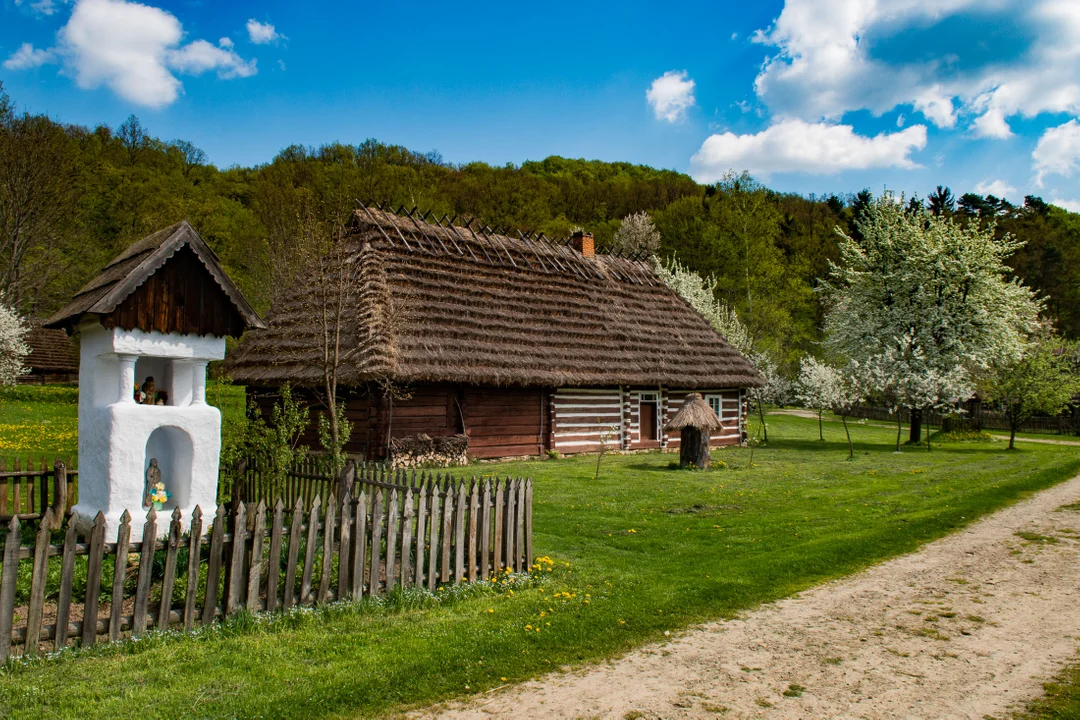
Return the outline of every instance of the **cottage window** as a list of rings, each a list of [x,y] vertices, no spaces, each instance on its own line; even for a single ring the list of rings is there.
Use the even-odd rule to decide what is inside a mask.
[[[705,399],[706,399],[712,409],[716,414],[719,419],[723,419],[722,404],[722,396],[718,395],[707,395]]]

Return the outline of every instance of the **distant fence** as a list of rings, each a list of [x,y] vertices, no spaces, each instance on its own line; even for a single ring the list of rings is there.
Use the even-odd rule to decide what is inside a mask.
[[[57,516],[67,513],[75,503],[77,471],[72,465],[70,458],[65,462],[58,458],[49,464],[43,456],[36,468],[32,458],[24,463],[17,458],[10,463],[0,457],[0,521],[7,521],[16,516],[23,520],[40,519],[51,506]]]
[[[945,427],[959,419],[962,424],[975,429],[1009,431],[1009,422],[1003,413],[985,409],[977,403],[970,403],[962,416],[955,413],[934,411],[923,415],[923,421],[935,426]],[[1019,431],[1026,432],[1065,435],[1073,435],[1080,434],[1080,417],[1075,413],[1070,415],[1032,417],[1021,425]],[[886,408],[859,405],[853,408],[849,416],[897,423],[897,414]],[[910,410],[902,407],[899,411],[899,422],[910,423]]]
[[[288,511],[280,500],[269,510],[265,502],[241,504],[230,514],[221,505],[214,517],[204,519],[199,509],[187,520],[175,510],[170,520],[150,511],[140,539],[132,542],[129,514],[125,513],[115,542],[108,542],[102,514],[84,533],[69,521],[61,544],[54,544],[53,531],[62,527],[50,507],[38,525],[35,542],[22,545],[23,521],[14,516],[8,523],[0,575],[0,639],[0,661],[20,652],[33,653],[74,645],[91,646],[100,639],[112,640],[174,626],[188,630],[242,610],[269,611],[384,594],[391,588],[415,586],[433,589],[439,584],[485,579],[507,567],[517,571],[528,567],[532,553],[532,480],[486,478],[469,482],[424,472],[413,485],[385,475],[355,482],[356,493],[323,504],[318,493],[307,508],[299,496]],[[167,526],[167,538],[157,539],[159,529]],[[25,562],[30,572],[19,572]]]

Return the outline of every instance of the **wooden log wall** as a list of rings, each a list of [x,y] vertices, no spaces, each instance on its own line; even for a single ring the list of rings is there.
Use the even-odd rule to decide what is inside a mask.
[[[49,461],[42,457],[36,464],[33,459],[23,461],[17,458],[10,462],[0,457],[0,520],[5,522],[16,516],[23,520],[42,518],[48,508],[53,507],[55,512],[66,514],[77,501],[76,493],[78,471],[74,468],[70,457],[65,461],[59,458]]]
[[[356,484],[357,492],[337,500],[316,495],[308,508],[299,497],[288,509],[283,502],[242,504],[228,515],[223,506],[206,518],[198,507],[189,519],[176,510],[169,517],[150,511],[140,537],[131,537],[130,514],[123,514],[115,542],[107,542],[104,516],[100,513],[84,535],[72,523],[64,527],[50,508],[39,524],[34,541],[22,544],[22,520],[15,516],[7,523],[0,573],[0,639],[0,664],[10,655],[57,650],[70,645],[87,646],[169,628],[193,629],[241,611],[268,612],[382,595],[395,588],[423,587],[433,591],[438,585],[487,579],[506,568],[527,572],[532,556],[532,481],[516,478],[463,480],[449,475],[389,473],[383,470]],[[45,584],[51,570],[60,575],[59,591],[50,594]],[[64,529],[62,544],[52,544],[53,529]],[[28,586],[19,582],[20,575],[31,577]]]
[[[595,452],[601,450],[601,439],[606,436],[608,450],[617,450],[621,448],[624,433],[623,420],[623,401],[621,388],[598,389],[568,388],[558,389],[553,395],[553,426],[554,448],[561,453]]]
[[[492,458],[541,454],[547,448],[545,427],[548,423],[546,391],[539,389],[489,388],[467,388],[462,391],[465,430],[470,439],[470,455],[477,458]]]

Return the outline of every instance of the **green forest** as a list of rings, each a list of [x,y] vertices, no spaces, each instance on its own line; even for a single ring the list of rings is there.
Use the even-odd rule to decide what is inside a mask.
[[[760,346],[788,363],[818,350],[823,313],[815,287],[838,257],[837,232],[858,233],[854,222],[873,197],[867,189],[839,196],[804,196],[773,191],[748,176],[732,174],[715,185],[701,185],[683,173],[632,164],[556,157],[496,167],[483,163],[449,164],[436,152],[423,153],[369,139],[353,144],[338,142],[316,147],[288,146],[262,166],[218,168],[190,141],[160,139],[134,115],[117,128],[68,125],[43,115],[21,111],[0,85],[0,293],[26,318],[42,318],[60,307],[112,257],[136,239],[183,218],[192,221],[259,312],[268,311],[275,264],[288,257],[298,214],[312,210],[344,213],[358,199],[477,219],[493,227],[538,231],[560,238],[578,227],[594,233],[601,248],[610,245],[623,217],[648,211],[662,238],[659,254],[717,280],[717,298],[736,310]],[[999,198],[928,187],[926,196],[905,199],[966,223],[995,223],[998,237],[1010,233],[1027,244],[1008,261],[1015,275],[1046,298],[1048,311],[1065,337],[1080,338],[1080,217],[1029,195],[1019,207]]]

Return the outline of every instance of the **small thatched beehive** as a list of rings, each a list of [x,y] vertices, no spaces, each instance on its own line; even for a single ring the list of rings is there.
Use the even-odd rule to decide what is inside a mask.
[[[692,393],[687,396],[679,411],[664,428],[668,431],[680,430],[680,466],[684,467],[690,465],[700,468],[708,468],[710,461],[710,441],[711,431],[723,427],[717,415],[699,393]]]

